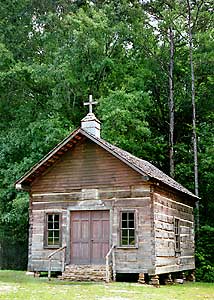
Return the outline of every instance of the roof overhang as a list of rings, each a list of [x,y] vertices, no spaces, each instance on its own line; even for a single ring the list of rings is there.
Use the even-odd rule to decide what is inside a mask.
[[[196,201],[200,198],[198,197],[176,182],[171,178],[155,167],[153,166],[154,169],[160,173],[165,175],[165,182],[158,177],[156,173],[154,174],[150,172],[145,172],[142,167],[142,161],[143,163],[148,165],[149,163],[141,160],[133,156],[129,153],[111,144],[100,138],[98,138],[82,129],[79,128],[74,131],[60,143],[44,157],[27,172],[19,179],[16,181],[15,186],[17,190],[24,190],[29,191],[32,182],[41,175],[45,172],[61,158],[65,153],[73,148],[77,144],[84,141],[86,138],[90,140],[110,153],[115,157],[127,165],[142,176],[142,181],[147,181],[151,179],[164,184],[191,197]],[[177,186],[183,189],[176,188],[175,185],[173,187],[173,182],[177,184]],[[136,159],[139,160],[141,164],[136,163]],[[169,182],[166,182],[166,177],[168,181],[171,181],[171,186]],[[134,157],[134,162],[132,161]]]
[[[18,190],[22,189],[26,190],[29,185],[40,175],[43,173],[50,167],[59,160],[62,155],[66,153],[68,150],[73,148],[82,138],[82,134],[78,134],[80,133],[80,129],[78,129],[74,131],[60,143],[45,156],[20,178],[15,182],[15,186]]]
[[[60,143],[51,151],[36,164],[27,172],[19,179],[16,181],[15,186],[17,190],[28,190],[32,182],[39,176],[60,159],[61,156],[69,150],[73,148],[76,144],[85,138],[87,138],[91,140],[98,145],[107,151],[133,169],[142,175],[142,179],[145,181],[149,180],[149,176],[141,170],[135,166],[130,163],[122,157],[113,151],[112,151],[103,143],[101,139],[99,139],[80,128],[73,132]]]

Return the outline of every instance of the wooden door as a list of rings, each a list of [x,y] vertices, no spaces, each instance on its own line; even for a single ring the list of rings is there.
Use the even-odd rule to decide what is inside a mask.
[[[76,211],[71,213],[71,222],[70,226],[71,230],[71,264],[101,264],[105,263],[105,257],[109,249],[109,211]]]

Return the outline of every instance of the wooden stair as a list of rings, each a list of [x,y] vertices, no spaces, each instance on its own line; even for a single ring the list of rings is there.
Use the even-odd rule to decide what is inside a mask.
[[[96,282],[101,281],[105,281],[106,279],[106,265],[67,265],[65,268],[65,270],[59,278],[63,280],[76,281],[92,281]]]

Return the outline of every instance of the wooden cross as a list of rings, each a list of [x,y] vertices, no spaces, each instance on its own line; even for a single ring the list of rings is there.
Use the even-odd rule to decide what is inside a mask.
[[[95,104],[97,104],[97,102],[92,100],[92,95],[89,95],[89,102],[85,102],[84,104],[85,106],[88,105],[89,107],[89,113],[92,113],[92,106]]]

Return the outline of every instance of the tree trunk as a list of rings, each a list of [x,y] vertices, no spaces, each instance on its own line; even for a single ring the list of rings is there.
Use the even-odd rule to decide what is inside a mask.
[[[199,195],[198,184],[198,162],[197,143],[196,122],[196,115],[195,94],[195,78],[194,74],[193,53],[193,42],[192,38],[191,15],[191,5],[189,0],[187,0],[188,13],[188,17],[189,45],[190,62],[191,76],[191,85],[192,105],[192,115],[193,135],[193,141],[194,161],[194,171],[195,191],[195,195],[197,196]],[[197,214],[196,217],[196,226],[197,232],[199,229],[199,199],[196,203]]]
[[[169,73],[169,150],[170,170],[170,175],[173,179],[174,177],[174,104],[173,85],[173,78],[174,58],[174,39],[172,27],[170,27],[169,30],[170,53]]]

